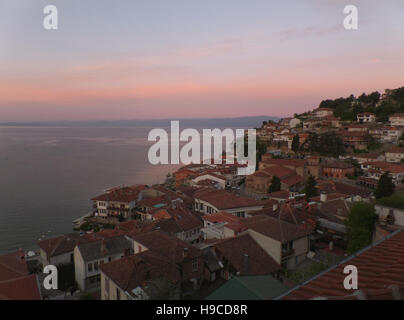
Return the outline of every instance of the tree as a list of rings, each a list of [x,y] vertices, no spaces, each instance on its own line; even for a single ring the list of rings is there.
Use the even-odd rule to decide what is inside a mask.
[[[268,189],[268,193],[276,192],[281,190],[281,182],[279,177],[275,176],[273,176],[271,182],[271,184]]]
[[[373,205],[369,203],[363,202],[356,202],[351,209],[348,217],[345,222],[346,229],[346,233],[348,244],[347,250],[348,254],[352,254],[362,249],[372,243],[373,236],[375,229],[375,224],[377,220],[377,216]]]
[[[373,136],[369,135],[366,136],[368,150],[375,150],[379,148],[380,148],[380,144]]]
[[[333,132],[327,132],[321,134],[311,133],[305,143],[305,148],[310,152],[314,152],[322,154],[320,155],[332,156],[336,157],[342,154],[344,154],[345,150],[343,142],[340,136],[337,135]]]
[[[389,172],[385,172],[380,178],[376,189],[374,193],[375,197],[378,199],[383,197],[387,197],[391,196],[394,192],[395,190],[395,186],[390,176]]]
[[[317,194],[317,190],[316,187],[317,183],[315,179],[312,175],[310,175],[307,180],[305,185],[304,192],[306,195],[306,200],[310,200],[309,199]]]
[[[297,153],[299,151],[300,147],[300,141],[299,136],[297,133],[293,138],[291,147],[294,152]]]

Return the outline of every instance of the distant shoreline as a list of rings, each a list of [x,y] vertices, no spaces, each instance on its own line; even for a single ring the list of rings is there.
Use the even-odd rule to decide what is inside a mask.
[[[178,118],[168,119],[131,120],[100,120],[78,121],[43,121],[21,122],[0,122],[0,128],[20,127],[33,128],[39,127],[58,128],[63,127],[67,128],[74,127],[90,128],[93,127],[97,128],[104,127],[118,128],[131,127],[145,127],[166,126],[170,126],[170,121],[179,120],[181,126],[193,127],[210,126],[229,126],[252,127],[258,126],[264,121],[272,120],[276,121],[280,118],[271,116],[255,116],[251,117],[219,118],[186,118],[182,119]]]

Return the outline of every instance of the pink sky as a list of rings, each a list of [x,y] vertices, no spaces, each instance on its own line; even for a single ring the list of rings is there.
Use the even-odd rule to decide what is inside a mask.
[[[52,34],[37,27],[36,5],[25,7],[22,17],[18,1],[10,6],[11,17],[0,17],[0,36],[4,35],[9,43],[0,54],[3,63],[0,67],[0,121],[27,121],[173,118],[251,116],[256,115],[285,116],[315,108],[323,99],[404,86],[404,45],[401,22],[394,22],[395,13],[404,6],[394,0],[390,8],[378,8],[375,1],[367,7],[359,0],[362,25],[358,31],[345,31],[342,26],[343,17],[341,1],[331,1],[329,5],[313,0],[304,5],[295,3],[305,15],[305,19],[289,10],[294,6],[278,7],[277,15],[264,16],[260,10],[267,5],[258,0],[250,5],[247,13],[242,11],[245,3],[237,4],[230,17],[219,7],[211,27],[205,21],[212,13],[203,11],[206,7],[217,6],[209,1],[198,16],[189,21],[189,30],[183,30],[173,17],[159,14],[161,26],[157,27],[151,20],[144,21],[143,30],[139,30],[139,26],[128,31],[129,20],[105,26],[102,19],[110,8],[104,3],[94,17],[94,28],[85,28],[78,12],[67,6],[59,8],[77,24],[66,23]],[[123,5],[122,11],[116,10],[116,16],[127,14]],[[152,10],[145,3],[144,11],[152,14]],[[390,20],[386,22],[382,14],[390,14]],[[236,23],[242,16],[245,20],[243,25]],[[159,36],[165,26],[165,37]]]

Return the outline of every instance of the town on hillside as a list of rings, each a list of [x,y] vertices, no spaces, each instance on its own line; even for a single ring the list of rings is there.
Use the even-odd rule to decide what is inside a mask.
[[[404,88],[324,101],[313,110],[276,121],[265,121],[257,131],[257,170],[250,176],[238,176],[237,169],[243,164],[189,164],[168,175],[162,184],[148,186],[136,181],[134,185],[114,187],[91,198],[91,213],[75,222],[74,232],[38,241],[38,255],[28,255],[22,250],[0,256],[0,295],[12,299],[61,299],[72,300],[87,299],[110,300],[187,299],[223,300],[276,299],[294,300],[311,299],[404,300],[404,92]],[[58,289],[47,290],[42,285],[45,275],[42,271],[47,264],[58,267]],[[359,275],[359,287],[349,290],[344,287],[344,267],[355,266]]]

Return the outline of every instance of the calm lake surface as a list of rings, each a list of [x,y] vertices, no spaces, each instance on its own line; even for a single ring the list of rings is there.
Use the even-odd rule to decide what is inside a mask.
[[[20,248],[27,250],[37,249],[36,242],[40,239],[44,239],[73,231],[72,221],[83,216],[92,210],[91,198],[102,193],[108,188],[119,185],[146,184],[150,185],[163,182],[167,174],[176,171],[181,165],[162,165],[154,166],[149,163],[147,156],[149,147],[154,143],[146,141],[151,128],[162,127],[170,133],[169,123],[165,121],[160,123],[121,127],[111,126],[96,127],[90,126],[51,127],[47,126],[20,127],[0,126],[0,253],[14,251]],[[192,120],[181,123],[180,130],[187,128],[212,128],[253,128],[261,124],[265,117],[204,120]]]
[[[22,127],[0,127],[0,254],[18,249],[37,249],[35,243],[41,238],[46,238],[73,231],[72,221],[91,211],[92,205],[90,198],[99,194],[109,187],[126,184],[150,184],[162,182],[168,172],[176,171],[174,166],[151,166],[147,158],[148,149],[151,144],[146,139],[151,128],[104,128]]]

